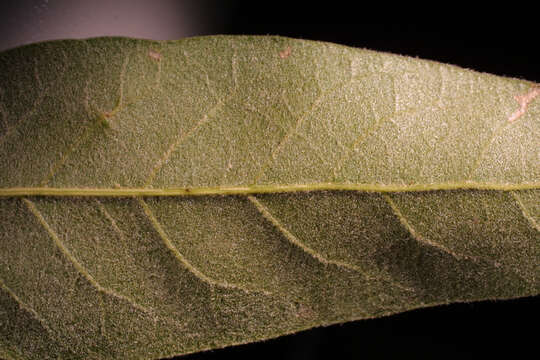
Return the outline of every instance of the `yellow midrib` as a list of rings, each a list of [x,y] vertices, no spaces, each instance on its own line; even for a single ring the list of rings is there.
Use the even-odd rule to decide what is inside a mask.
[[[89,196],[112,197],[139,196],[192,196],[215,195],[241,195],[263,193],[278,193],[308,191],[339,190],[344,191],[383,192],[414,192],[444,190],[491,190],[506,191],[540,189],[540,182],[526,183],[483,183],[466,181],[462,182],[426,184],[363,184],[329,183],[296,184],[276,185],[271,184],[265,185],[231,186],[198,187],[158,188],[63,188],[41,187],[24,187],[0,188],[0,197],[29,196]]]

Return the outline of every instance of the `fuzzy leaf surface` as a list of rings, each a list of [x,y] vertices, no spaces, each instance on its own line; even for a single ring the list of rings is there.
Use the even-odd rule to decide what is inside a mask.
[[[74,358],[160,358],[266,339],[322,325],[383,316],[436,304],[537,295],[540,291],[540,87],[535,83],[471,71],[439,63],[325,43],[276,37],[215,36],[163,42],[117,38],[45,42],[0,53],[0,357],[11,359]]]

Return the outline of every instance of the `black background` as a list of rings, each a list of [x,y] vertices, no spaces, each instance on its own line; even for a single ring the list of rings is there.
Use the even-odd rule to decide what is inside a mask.
[[[470,4],[448,3],[427,4],[416,7],[408,3],[399,8],[391,3],[381,3],[379,7],[359,1],[354,7],[331,2],[317,3],[242,1],[205,1],[193,2],[177,1],[183,6],[190,6],[192,30],[172,31],[166,38],[214,34],[267,34],[326,41],[423,58],[457,65],[475,70],[540,82],[540,64],[537,51],[540,28],[532,10],[523,3],[491,5],[473,9]],[[279,359],[407,359],[484,359],[538,357],[538,308],[540,297],[505,301],[490,301],[467,304],[456,304],[418,310],[378,319],[360,321],[316,329],[263,342],[201,353],[177,358],[188,360],[268,358]],[[5,1],[0,4],[0,42],[3,48],[12,47],[21,27],[33,26],[34,17],[19,15],[29,11],[23,7],[43,4],[38,1]],[[70,37],[69,32],[59,37]],[[46,31],[38,27],[33,31]]]

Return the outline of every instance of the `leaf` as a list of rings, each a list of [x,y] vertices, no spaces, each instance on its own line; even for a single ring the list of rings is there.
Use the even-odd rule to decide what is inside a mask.
[[[0,153],[0,356],[10,359],[53,358],[159,358],[266,339],[318,326],[388,315],[416,308],[456,302],[538,295],[539,291],[540,151],[540,91],[537,84],[470,71],[433,62],[324,43],[275,37],[215,36],[163,42],[117,38],[46,42],[0,53]]]

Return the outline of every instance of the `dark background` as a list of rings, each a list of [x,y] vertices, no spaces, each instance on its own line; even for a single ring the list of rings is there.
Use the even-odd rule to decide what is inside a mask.
[[[0,50],[32,42],[63,38],[81,38],[108,35],[117,35],[158,39],[174,39],[191,36],[217,34],[267,34],[326,41],[423,58],[457,65],[475,70],[540,82],[540,64],[537,51],[540,28],[534,12],[524,3],[507,3],[474,9],[470,3],[440,2],[415,7],[408,3],[399,8],[388,2],[381,3],[379,7],[359,1],[353,7],[334,2],[317,3],[245,1],[104,0],[84,1],[52,0],[0,1]],[[282,359],[349,359],[353,358],[382,359],[404,358],[427,359],[446,359],[521,358],[538,356],[538,312],[540,297],[505,301],[456,304],[412,311],[385,318],[361,321],[312,330],[263,342],[180,357],[185,360],[269,358]]]
[[[191,36],[218,34],[268,34],[327,41],[353,46],[429,59],[486,72],[540,82],[540,64],[537,52],[540,29],[538,14],[524,2],[509,2],[485,5],[475,8],[474,3],[444,2],[419,5],[409,2],[399,5],[375,0],[354,2],[354,6],[343,4],[337,1],[315,2],[280,1],[142,0],[101,0],[83,1],[61,0],[1,0],[0,5],[0,50],[32,42],[63,38],[79,38],[114,35],[159,39],[175,39]]]

